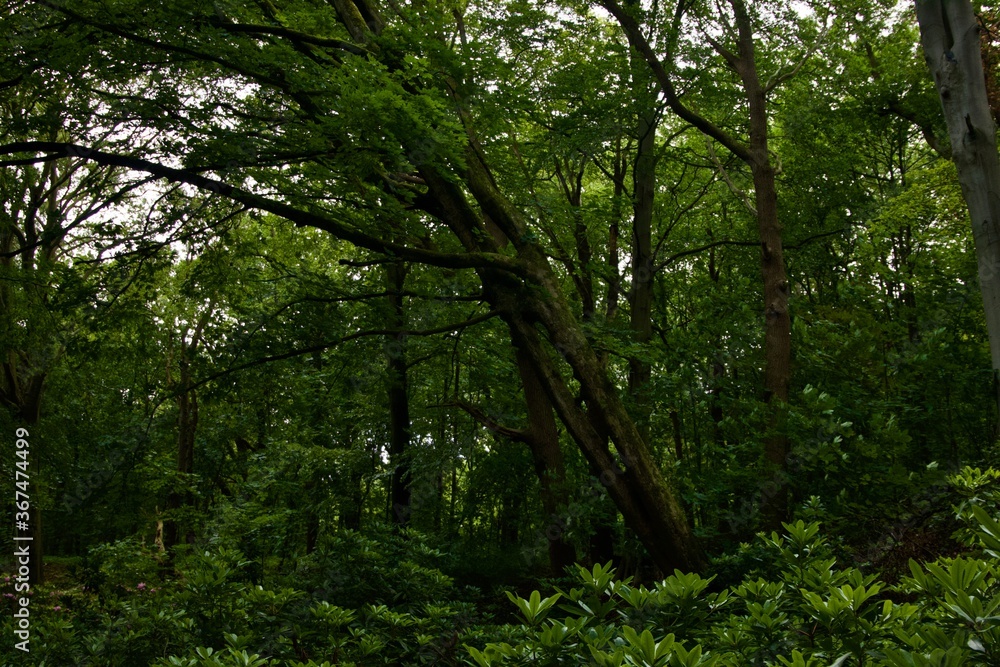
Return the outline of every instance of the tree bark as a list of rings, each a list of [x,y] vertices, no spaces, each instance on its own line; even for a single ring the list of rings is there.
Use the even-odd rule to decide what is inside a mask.
[[[518,370],[523,387],[528,417],[528,427],[524,435],[531,452],[534,466],[540,485],[543,511],[547,521],[551,522],[546,529],[550,568],[553,576],[560,576],[567,567],[575,564],[576,556],[574,546],[565,540],[562,522],[558,520],[560,511],[565,507],[567,499],[567,483],[564,459],[559,443],[559,434],[552,405],[534,368],[531,357],[518,347],[515,351]]]
[[[656,143],[657,115],[655,109],[643,108],[640,112],[638,122],[638,147],[633,168],[633,185],[632,284],[630,294],[630,325],[634,341],[641,346],[648,344],[652,338],[652,313],[654,273],[652,243],[652,222],[656,183]],[[644,439],[649,442],[650,426],[649,422],[652,410],[649,392],[649,384],[651,380],[651,364],[641,355],[629,357],[629,369],[628,384],[637,428]],[[646,77],[638,77],[643,89],[636,92],[642,100],[648,97]]]
[[[993,368],[994,388],[1000,406],[1000,159],[997,152],[996,128],[990,108],[982,65],[979,26],[970,0],[917,0],[916,9],[923,49],[941,101],[951,144],[951,156],[957,167],[958,178],[971,219]]]
[[[611,211],[606,249],[606,260],[608,276],[605,310],[605,320],[609,325],[615,320],[619,308],[620,286],[619,264],[620,260],[619,249],[619,231],[626,164],[621,145],[621,139],[619,136],[616,140],[616,148],[614,157],[613,190],[611,205]],[[602,357],[602,364],[607,364],[607,352]]]
[[[543,304],[531,304],[533,311],[536,307],[550,340],[563,351],[579,382],[585,411],[570,392],[565,380],[543,346],[537,331],[525,315],[536,315],[521,311],[512,303],[501,303],[513,296],[501,295],[496,298],[509,314],[506,318],[516,345],[527,350],[560,417],[593,469],[600,472],[599,476],[629,527],[633,530],[662,571],[699,569],[703,562],[681,506],[667,485],[657,464],[613,386],[603,372],[593,351],[583,340],[583,333],[572,319],[565,304],[552,299]],[[613,450],[602,433],[609,434]]]
[[[765,458],[773,467],[773,472],[780,475],[785,469],[789,452],[788,439],[784,432],[783,416],[788,399],[791,376],[791,327],[788,306],[788,285],[783,254],[781,226],[778,219],[776,179],[768,148],[768,122],[765,91],[758,77],[751,21],[743,0],[732,0],[738,34],[739,57],[737,70],[742,80],[749,107],[750,125],[748,149],[755,193],[755,203],[761,249],[761,265],[764,288],[765,344],[765,373],[764,384],[765,400],[770,406],[769,431],[765,438]],[[778,530],[788,514],[788,493],[786,480],[779,478],[771,485],[767,485],[762,495],[761,509],[766,528]]]
[[[17,259],[20,259],[20,269],[28,279],[0,281],[0,310],[5,320],[4,327],[13,331],[18,316],[15,304],[14,285],[20,282],[36,307],[44,307],[46,299],[45,290],[40,282],[42,272],[36,262],[37,249],[32,245],[39,242],[43,258],[51,259],[59,245],[59,237],[53,234],[49,224],[41,235],[36,226],[44,206],[47,219],[53,220],[58,212],[58,200],[56,196],[57,168],[46,164],[35,187],[40,190],[42,185],[51,181],[53,189],[52,195],[38,202],[39,192],[33,192],[29,179],[23,181],[25,193],[37,203],[20,211],[23,218],[23,236],[19,238],[14,225],[18,215],[11,215],[0,228],[0,265],[8,275],[17,270]],[[0,368],[0,403],[10,409],[17,425],[23,425],[31,434],[40,421],[43,391],[48,375],[48,361],[44,361],[46,356],[32,349],[12,349],[2,345],[4,359]],[[36,488],[29,506],[29,528],[20,536],[31,537],[28,583],[34,586],[44,583],[44,543],[42,525],[42,514],[36,485],[42,477],[37,439],[33,444],[30,465],[31,485]],[[47,242],[39,236],[45,236],[47,231],[53,240]]]
[[[191,386],[190,357],[197,345],[196,341],[190,345],[181,337],[178,361],[179,386],[183,389],[176,399],[178,410],[177,437],[177,460],[176,467],[180,479],[186,486],[194,469],[194,447],[198,422],[198,403],[196,390],[184,388]],[[179,510],[190,505],[193,499],[189,490],[179,491],[175,489],[168,494],[166,508],[169,518],[164,522],[163,533],[163,545],[167,551],[180,542],[180,522],[176,515]]]
[[[174,382],[172,378],[169,358],[166,371],[167,386],[171,389],[179,389],[176,399],[178,409],[177,442],[177,471],[180,480],[186,487],[194,470],[194,451],[199,417],[197,393],[192,387],[193,383],[191,364],[201,344],[203,332],[214,310],[214,304],[210,301],[207,309],[202,313],[188,339],[188,330],[184,330],[179,337],[177,362],[178,372],[178,382]],[[175,489],[168,494],[166,506],[168,518],[164,523],[163,541],[165,549],[169,549],[180,542],[180,523],[176,516],[177,510],[193,505],[193,495],[190,490],[179,491]],[[188,543],[193,542],[194,534],[189,530],[185,538]]]
[[[300,225],[315,226],[357,246],[398,258],[451,268],[474,268],[482,279],[485,297],[503,316],[515,345],[525,349],[560,420],[606,486],[624,518],[662,571],[700,569],[705,563],[681,507],[626,408],[618,390],[590,344],[563,291],[562,283],[515,206],[504,196],[490,174],[472,128],[472,119],[459,97],[460,83],[445,75],[441,86],[454,94],[459,119],[468,131],[465,160],[444,163],[416,139],[403,140],[403,147],[428,191],[406,201],[442,221],[466,249],[461,253],[449,253],[390,241],[321,211],[302,208],[217,181],[209,176],[96,150],[74,155],[105,165],[134,167],[161,178],[172,178],[257,209],[269,211]],[[303,119],[318,119],[325,114],[310,96],[279,86],[280,91],[299,105]],[[351,32],[361,44],[368,38],[348,4],[352,0],[343,0],[342,19],[356,29]],[[403,59],[398,48],[369,50],[368,58],[384,58],[386,66],[395,67],[394,58]],[[3,146],[3,151],[45,150],[52,142],[22,142]],[[507,239],[512,248],[499,253],[486,219]],[[554,355],[561,355],[566,364],[555,362]],[[570,388],[579,386],[579,401]],[[397,421],[401,432],[408,419]],[[475,200],[475,207],[466,197],[468,191]],[[62,145],[67,154],[76,148]],[[395,196],[387,186],[386,196]]]
[[[362,486],[363,471],[360,464],[354,463],[350,468],[344,481],[346,486],[339,510],[339,523],[342,528],[355,531],[361,530],[364,501]],[[349,424],[346,428],[342,439],[344,450],[351,451],[355,445],[355,429],[353,424]]]
[[[704,561],[679,502],[671,491],[650,451],[565,298],[558,279],[541,248],[528,240],[525,223],[513,205],[500,193],[476,150],[469,150],[465,180],[477,203],[515,246],[526,281],[494,268],[478,268],[485,296],[508,325],[514,345],[528,354],[544,389],[563,424],[605,486],[622,515],[662,571],[701,569]],[[476,211],[459,190],[427,165],[420,171],[438,205],[438,213],[470,251],[495,250]],[[581,401],[577,401],[548,350],[544,346],[536,325],[545,330],[547,340],[568,365],[580,387]]]
[[[737,32],[736,53],[708,37],[713,47],[739,75],[750,112],[749,141],[745,144],[684,104],[663,64],[643,34],[639,22],[615,0],[598,0],[618,21],[632,46],[647,62],[666,99],[667,104],[676,115],[722,145],[751,168],[756,202],[755,209],[761,246],[761,262],[764,293],[765,360],[764,399],[769,405],[769,426],[764,445],[764,456],[778,478],[767,483],[761,501],[765,525],[776,529],[787,514],[787,486],[782,474],[788,457],[788,442],[783,430],[783,416],[788,398],[791,373],[791,329],[788,308],[788,287],[783,256],[781,229],[778,218],[775,172],[769,156],[766,99],[767,92],[758,77],[751,19],[743,0],[731,0]],[[679,4],[674,23],[679,20],[686,6]]]
[[[389,340],[386,347],[388,366],[390,426],[390,465],[392,469],[390,492],[391,521],[400,528],[409,524],[412,509],[411,504],[409,449],[411,425],[409,412],[408,369],[406,358],[405,336],[401,334]],[[405,329],[405,315],[402,292],[404,288],[407,269],[403,261],[394,261],[386,264],[388,300],[391,311],[392,327],[401,330]]]

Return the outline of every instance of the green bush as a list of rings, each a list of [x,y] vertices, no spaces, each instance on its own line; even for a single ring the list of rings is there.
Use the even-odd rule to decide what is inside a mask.
[[[610,566],[578,567],[578,587],[543,597],[537,590],[526,599],[510,595],[525,622],[497,631],[500,639],[466,647],[475,664],[484,667],[499,665],[574,665],[672,667],[703,665],[784,665],[790,667],[861,665],[904,667],[1000,664],[1000,585],[998,579],[1000,552],[1000,524],[994,517],[1000,504],[996,473],[967,469],[948,480],[968,499],[955,510],[968,526],[959,536],[974,551],[962,558],[942,558],[923,567],[911,560],[911,576],[892,588],[854,567],[839,567],[817,522],[784,524],[786,534],[758,535],[758,547],[773,560],[775,577],[748,576],[738,585],[709,593],[711,579],[677,572],[651,588],[632,586],[630,579],[617,580]],[[903,596],[915,602],[893,602]]]
[[[252,583],[252,565],[238,550],[223,548],[198,552],[185,550],[175,558],[175,573],[165,580],[158,576],[163,569],[158,554],[128,540],[94,549],[79,573],[87,583],[65,592],[42,586],[33,592],[31,653],[0,653],[0,666],[26,665],[120,667],[195,665],[200,666],[320,665],[435,664],[458,664],[466,658],[459,639],[476,615],[471,604],[456,601],[452,580],[427,564],[439,556],[415,535],[383,543],[348,532],[325,544],[315,558],[303,559],[302,568],[283,580],[303,584],[308,588],[289,586],[266,588]],[[340,582],[340,586],[317,595],[313,585],[322,580]],[[12,637],[12,614],[5,614],[2,629]],[[51,604],[39,605],[38,599],[51,600]]]
[[[891,587],[871,573],[839,565],[834,548],[821,533],[819,521],[786,523],[784,534],[761,535],[740,553],[744,577],[726,588],[703,576],[678,572],[649,587],[616,577],[611,565],[578,566],[574,578],[546,594],[536,591],[524,598],[508,593],[520,622],[492,626],[473,603],[461,602],[451,579],[431,566],[440,556],[415,534],[378,541],[349,532],[327,541],[276,587],[255,586],[250,567],[242,552],[224,548],[178,555],[173,575],[162,579],[159,555],[128,541],[95,549],[80,572],[87,585],[39,587],[33,594],[31,654],[3,649],[0,665],[141,667],[322,667],[326,665],[570,665],[666,667],[725,666],[825,667],[834,666],[911,667],[1000,665],[1000,491],[1000,473],[967,469],[949,479],[963,500],[954,510],[965,526],[956,535],[967,551],[959,557],[944,557],[923,565],[910,561],[910,575]],[[12,636],[12,615],[6,613],[1,630]],[[1,584],[7,606],[10,580]]]
[[[375,539],[352,531],[343,531],[322,539],[314,552],[299,559],[292,576],[278,577],[284,584],[308,590],[312,597],[346,607],[357,608],[368,602],[396,606],[414,605],[451,598],[455,595],[453,580],[435,567],[443,557],[438,551],[429,547],[417,532],[407,531],[401,535],[387,533]]]

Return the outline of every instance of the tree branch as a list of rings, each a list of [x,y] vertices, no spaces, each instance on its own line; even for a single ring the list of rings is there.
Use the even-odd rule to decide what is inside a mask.
[[[369,53],[366,49],[354,44],[337,39],[317,37],[291,29],[283,27],[246,24],[225,23],[220,21],[214,21],[215,26],[229,32],[256,35],[265,35],[281,37],[297,42],[341,50],[357,55],[365,55]]]
[[[706,147],[710,158],[716,168],[719,175],[726,184],[730,190],[744,205],[755,219],[757,215],[757,211],[755,205],[751,202],[749,197],[746,192],[736,186],[725,167],[719,159],[715,152],[711,139],[706,138]]]
[[[667,103],[676,115],[720,143],[742,160],[749,163],[751,158],[748,148],[743,144],[710,121],[691,110],[682,103],[664,66],[644,36],[638,23],[616,0],[597,0],[599,5],[603,7],[617,19],[631,45],[648,63],[665,96]]]
[[[725,246],[750,247],[758,247],[762,244],[758,241],[720,240],[695,248],[679,252],[669,257],[655,267],[653,272],[658,272],[676,261],[685,257],[697,254],[716,247]],[[804,239],[794,244],[784,246],[785,250],[798,249],[818,239],[844,233],[851,228],[846,227],[845,228],[819,233]]]
[[[458,398],[456,398],[446,403],[433,405],[428,407],[458,407],[467,413],[476,421],[486,428],[495,433],[519,442],[528,442],[528,435],[525,430],[504,426],[488,415],[480,408],[468,402]]]
[[[300,226],[308,226],[323,230],[358,247],[420,263],[449,268],[492,268],[527,278],[526,269],[518,261],[496,253],[479,252],[457,253],[440,253],[386,241],[364,233],[341,222],[326,214],[302,209],[231,186],[221,181],[200,175],[193,169],[177,169],[138,158],[113,154],[69,143],[53,142],[17,142],[0,146],[0,155],[39,152],[51,153],[60,152],[67,157],[89,160],[102,165],[119,167],[147,173],[168,181],[188,184],[206,192],[220,195],[250,208],[265,211],[286,219]]]
[[[265,364],[323,351],[352,340],[374,336],[428,336],[460,330],[491,319],[499,315],[499,311],[494,310],[461,322],[431,329],[415,330],[382,329],[361,331],[319,344],[257,359],[213,373],[190,385],[179,389],[175,395],[198,388],[212,381],[237,372]],[[168,396],[162,400],[168,400],[174,396]]]
[[[823,42],[829,32],[829,26],[824,26],[823,30],[819,34],[814,42],[808,47],[800,60],[788,69],[780,68],[767,82],[764,87],[764,94],[769,93],[778,86],[796,76],[809,59],[814,55]]]

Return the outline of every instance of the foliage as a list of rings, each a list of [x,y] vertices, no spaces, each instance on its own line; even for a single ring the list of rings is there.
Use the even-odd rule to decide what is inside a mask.
[[[524,0],[398,3],[373,0],[137,3],[125,0],[10,1],[0,19],[0,432],[28,424],[35,552],[80,559],[33,592],[34,663],[116,665],[495,664],[698,665],[997,664],[998,418],[980,286],[998,267],[979,266],[934,87],[918,48],[913,16],[891,2]],[[783,301],[761,300],[762,288],[787,298],[791,332],[787,402],[772,395],[768,325]],[[773,247],[761,243],[757,184],[773,175],[786,283],[764,285]],[[673,572],[666,541],[686,531],[698,572]],[[0,459],[0,492],[10,499],[28,462]],[[768,135],[752,168],[739,147]],[[748,63],[760,78],[759,97],[747,86]],[[798,512],[767,514],[785,501]],[[997,69],[994,44],[983,61]]]
[[[885,585],[877,574],[839,565],[817,522],[786,523],[784,533],[758,534],[757,545],[771,574],[749,573],[736,586],[718,587],[713,578],[679,572],[648,586],[618,576],[611,565],[578,566],[570,582],[545,595],[536,590],[526,598],[507,592],[518,619],[498,626],[468,601],[462,602],[444,574],[427,568],[403,567],[380,589],[366,589],[373,602],[350,597],[358,589],[318,592],[292,586],[261,587],[250,583],[243,555],[230,549],[190,553],[178,562],[176,579],[132,582],[136,576],[152,576],[157,556],[128,542],[96,549],[82,571],[123,572],[95,589],[79,585],[34,591],[35,634],[31,657],[8,653],[7,664],[211,666],[318,666],[326,664],[420,664],[519,665],[544,664],[645,665],[795,665],[863,664],[890,667],[995,664],[1000,646],[1000,587],[996,562],[1000,546],[996,470],[965,469],[948,480],[968,500],[954,508],[966,525],[959,535],[971,549],[961,556],[910,564],[911,575],[896,585]],[[330,545],[353,576],[377,583],[387,572],[375,554],[386,553],[419,560],[434,556],[414,533],[384,543],[352,537]],[[407,598],[377,602],[398,588],[411,591]]]
[[[631,578],[617,578],[611,566],[577,567],[578,587],[543,598],[537,590],[527,599],[510,595],[525,623],[509,629],[503,641],[466,647],[477,665],[584,664],[609,665],[835,665],[858,664],[907,667],[930,665],[989,665],[995,662],[1000,644],[1000,592],[996,556],[1000,541],[995,492],[996,472],[967,468],[950,481],[965,493],[989,485],[990,502],[955,508],[968,524],[967,540],[979,550],[957,558],[945,558],[923,565],[911,560],[911,576],[893,588],[857,568],[839,566],[817,522],[785,524],[785,535],[760,533],[757,540],[776,567],[776,576],[768,578],[747,576],[739,585],[713,590],[712,580],[678,572],[651,587],[632,585]]]
[[[94,549],[81,571],[83,583],[68,590],[34,591],[32,653],[7,652],[5,664],[16,665],[221,665],[322,664],[325,659],[337,664],[439,664],[440,659],[454,662],[459,651],[455,638],[473,624],[476,614],[471,604],[459,601],[449,579],[439,571],[411,562],[392,571],[371,558],[377,554],[424,560],[434,555],[412,534],[413,543],[397,540],[384,544],[350,535],[327,548],[333,549],[351,577],[338,588],[317,591],[301,587],[310,581],[294,575],[286,578],[300,586],[266,588],[250,583],[248,564],[240,552],[225,547],[178,557],[175,574],[162,579],[156,574],[163,568],[158,555],[127,541]],[[304,656],[326,656],[314,662]],[[38,595],[47,601],[39,606]]]

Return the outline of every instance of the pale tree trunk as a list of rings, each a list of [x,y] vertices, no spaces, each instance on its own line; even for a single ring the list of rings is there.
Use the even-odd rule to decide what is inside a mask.
[[[981,59],[979,28],[971,2],[967,0],[916,0],[916,10],[924,52],[940,97],[951,143],[951,156],[957,167],[958,178],[971,218],[992,361],[995,391],[1000,404],[1000,237],[1000,159],[997,152],[996,129],[989,105]]]

